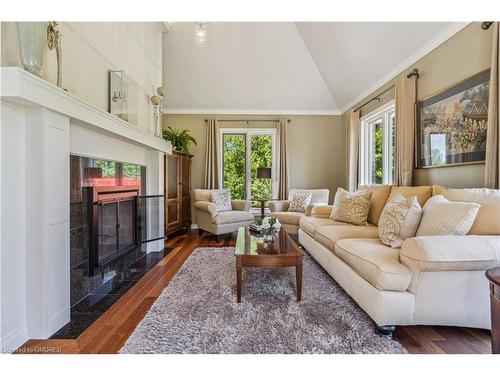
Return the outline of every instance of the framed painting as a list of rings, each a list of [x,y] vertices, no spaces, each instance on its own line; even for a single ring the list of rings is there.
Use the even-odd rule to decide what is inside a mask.
[[[490,75],[489,69],[435,95],[417,103],[416,114],[416,168],[427,168],[478,163],[483,163],[485,159],[486,135],[488,111],[489,83]]]

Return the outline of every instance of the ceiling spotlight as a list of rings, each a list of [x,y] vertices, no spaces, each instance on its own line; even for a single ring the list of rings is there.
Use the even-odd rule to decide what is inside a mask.
[[[207,23],[199,22],[195,22],[194,24],[195,28],[194,35],[196,45],[200,47],[205,47],[207,43]]]

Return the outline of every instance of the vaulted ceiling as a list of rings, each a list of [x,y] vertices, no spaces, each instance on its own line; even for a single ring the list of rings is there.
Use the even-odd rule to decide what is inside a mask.
[[[263,113],[290,114],[299,113],[334,114],[342,112],[411,64],[462,28],[464,24],[439,22],[435,23],[375,23],[345,22],[267,23],[263,22],[211,23],[207,25],[208,37],[206,47],[198,47],[194,40],[194,23],[170,23],[170,29],[164,39],[163,57],[164,83],[168,91],[167,113]]]

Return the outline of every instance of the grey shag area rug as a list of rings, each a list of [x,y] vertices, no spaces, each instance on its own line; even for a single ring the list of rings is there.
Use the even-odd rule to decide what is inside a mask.
[[[297,303],[295,293],[295,268],[269,269],[244,268],[242,302],[236,304],[236,280],[234,248],[198,248],[192,254],[171,281],[121,349],[120,353],[407,353],[398,342],[374,333],[374,323],[320,266],[307,253],[304,259],[302,302]]]

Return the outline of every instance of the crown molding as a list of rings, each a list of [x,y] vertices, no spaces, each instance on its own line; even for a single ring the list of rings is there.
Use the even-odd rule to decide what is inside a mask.
[[[411,56],[393,69],[360,94],[348,102],[339,112],[344,113],[354,106],[358,104],[390,81],[403,71],[410,67],[426,55],[438,47],[450,38],[473,22],[455,22],[440,33],[434,38],[429,41]]]
[[[305,109],[301,110],[294,110],[284,109],[280,110],[260,109],[218,109],[196,108],[168,108],[163,111],[163,114],[182,114],[186,115],[189,114],[196,115],[200,114],[205,115],[281,115],[298,116],[302,115],[309,116],[324,116],[341,115],[341,111],[333,109],[317,110],[309,110]]]

